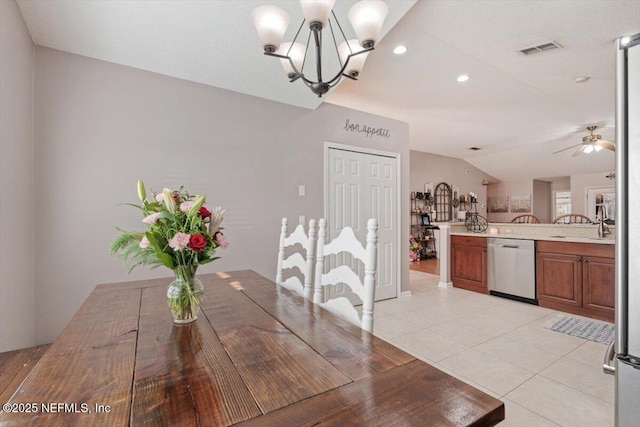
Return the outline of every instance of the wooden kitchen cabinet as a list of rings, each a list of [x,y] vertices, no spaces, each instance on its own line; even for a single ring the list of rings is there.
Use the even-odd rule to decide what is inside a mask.
[[[615,307],[615,265],[614,258],[615,250],[614,245],[604,244],[567,243],[560,242],[539,241],[537,251],[536,276],[538,301],[540,306],[559,310],[612,322],[614,321]]]
[[[487,239],[484,237],[462,236],[451,236],[451,275],[453,286],[482,293],[488,293],[487,278]]]

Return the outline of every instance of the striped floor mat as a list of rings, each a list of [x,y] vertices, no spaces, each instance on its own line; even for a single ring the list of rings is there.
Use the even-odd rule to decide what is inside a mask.
[[[547,328],[552,330],[596,342],[606,344],[610,344],[614,338],[614,325],[608,323],[595,321],[567,316],[564,316]]]

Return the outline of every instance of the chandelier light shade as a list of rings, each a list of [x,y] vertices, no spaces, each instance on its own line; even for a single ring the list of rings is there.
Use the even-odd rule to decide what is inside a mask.
[[[336,0],[300,0],[300,2],[307,25],[310,26],[316,22],[322,23],[322,28],[326,27],[330,15]]]
[[[366,47],[370,45],[374,45],[379,41],[382,25],[388,13],[388,7],[382,0],[363,0],[353,6],[348,13],[348,18],[355,31],[361,46]]]
[[[260,6],[253,10],[251,17],[253,23],[256,28],[261,43],[265,51],[275,52],[279,47],[290,22],[290,17],[285,11],[277,7],[269,5]]]
[[[365,53],[352,57],[344,71],[347,75],[353,78],[357,77],[363,69],[365,61],[369,53],[370,52],[365,52]],[[349,55],[353,52],[360,50],[360,46],[357,39],[351,39],[340,44],[338,50],[340,58],[343,63],[346,63]]]
[[[283,10],[277,7],[268,5],[256,7],[250,16],[257,31],[265,55],[276,57],[280,59],[284,70],[291,82],[301,80],[312,92],[320,97],[326,93],[344,77],[356,80],[363,68],[366,57],[380,39],[381,29],[388,12],[388,7],[382,0],[363,0],[352,6],[347,14],[358,39],[347,40],[343,30],[332,9],[336,0],[299,0],[305,18],[298,29],[293,41],[282,43],[283,38],[289,24],[289,15]],[[327,41],[335,46],[335,53],[341,68],[329,79],[323,79],[322,52],[323,30],[329,31]],[[315,54],[316,76],[314,80],[307,76],[304,69],[310,50]],[[296,41],[305,23],[309,29],[306,45]],[[338,47],[338,38],[344,41]]]
[[[306,51],[306,47],[304,44],[297,42],[293,43],[289,42],[285,42],[281,44],[278,53],[283,56],[287,56],[292,60],[281,58],[279,58],[286,75],[291,79],[296,76],[296,69],[302,69]],[[291,62],[293,62],[293,67],[291,63]]]

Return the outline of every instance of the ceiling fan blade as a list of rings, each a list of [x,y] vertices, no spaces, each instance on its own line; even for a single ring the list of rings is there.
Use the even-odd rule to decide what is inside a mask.
[[[552,153],[552,154],[556,154],[570,149],[576,147],[580,145],[582,145],[582,143],[580,143],[560,150]]]
[[[615,144],[613,141],[603,140],[598,140],[595,144],[612,151],[615,151]]]
[[[588,145],[580,144],[582,146],[578,148],[578,150],[571,156],[574,157],[575,157],[583,153],[587,146]]]

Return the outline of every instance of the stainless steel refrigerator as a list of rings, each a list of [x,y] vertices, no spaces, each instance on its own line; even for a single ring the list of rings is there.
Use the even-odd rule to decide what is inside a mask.
[[[616,340],[605,356],[604,371],[616,374],[616,427],[640,426],[640,33],[633,36],[621,38],[616,41],[617,59],[616,76],[616,197],[617,201],[616,226]]]

